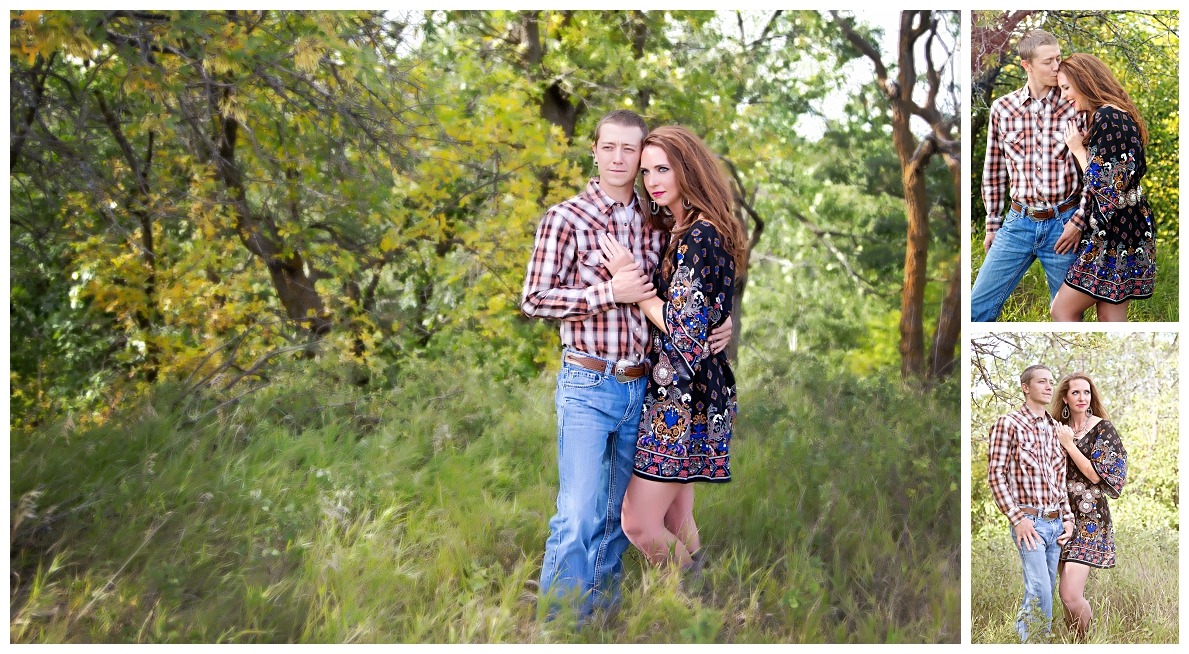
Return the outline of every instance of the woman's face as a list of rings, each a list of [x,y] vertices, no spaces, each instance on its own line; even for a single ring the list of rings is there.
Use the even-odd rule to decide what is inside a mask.
[[[1057,82],[1063,98],[1072,103],[1077,111],[1087,111],[1088,109],[1086,105],[1085,98],[1073,85],[1069,80],[1065,73],[1059,71],[1057,75]]]
[[[1089,406],[1091,398],[1091,392],[1089,382],[1083,379],[1075,379],[1070,382],[1069,387],[1064,398],[1065,402],[1070,408],[1072,413],[1083,414]]]
[[[650,200],[663,207],[670,206],[675,206],[682,201],[675,174],[663,149],[655,145],[649,145],[644,148],[641,157],[640,173],[643,179],[643,183]]]

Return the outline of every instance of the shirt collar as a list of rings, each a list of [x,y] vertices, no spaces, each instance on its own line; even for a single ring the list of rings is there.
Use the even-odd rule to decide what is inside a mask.
[[[1043,411],[1041,415],[1034,414],[1027,403],[1023,403],[1019,410],[1023,415],[1027,417],[1033,422],[1053,422],[1053,420],[1047,411]]]
[[[1040,98],[1032,98],[1026,84],[1022,88],[1011,94],[1011,99],[1013,106],[1017,109],[1021,109],[1033,100],[1038,100],[1055,107],[1061,102],[1060,91],[1056,86],[1050,88],[1049,92]]]
[[[617,202],[604,192],[598,184],[600,178],[596,177],[592,177],[588,183],[585,191],[601,214],[608,215],[613,211]],[[639,211],[640,205],[636,192],[633,190],[632,198],[627,207],[627,208]]]

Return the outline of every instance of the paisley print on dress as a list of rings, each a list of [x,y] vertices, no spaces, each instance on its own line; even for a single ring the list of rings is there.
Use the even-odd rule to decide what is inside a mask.
[[[1073,561],[1100,568],[1114,567],[1116,562],[1114,528],[1107,498],[1118,498],[1126,479],[1127,469],[1127,453],[1111,422],[1102,420],[1088,431],[1077,443],[1078,450],[1087,457],[1101,481],[1092,484],[1072,459],[1067,457],[1067,486],[1070,504],[1075,514],[1074,536],[1063,546],[1061,561]]]

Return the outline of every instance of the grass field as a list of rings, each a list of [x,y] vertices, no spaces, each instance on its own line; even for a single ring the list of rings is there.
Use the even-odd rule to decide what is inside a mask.
[[[1085,643],[1175,643],[1179,641],[1178,602],[1178,532],[1171,530],[1128,531],[1123,529],[1116,533],[1118,560],[1116,568],[1091,570],[1084,593],[1093,610],[1093,621]],[[1006,530],[1002,535],[975,537],[972,547],[971,595],[972,599],[972,642],[977,643],[1019,643],[1013,624],[1023,595],[1020,558]],[[1055,593],[1052,643],[1077,643],[1079,639],[1065,626],[1060,600]]]
[[[1154,294],[1150,299],[1132,301],[1128,308],[1128,321],[1133,322],[1175,322],[1179,320],[1178,306],[1179,300],[1179,254],[1171,248],[1157,248],[1157,273]],[[1037,260],[1031,266],[1017,288],[1008,298],[999,317],[999,322],[1050,322],[1049,305],[1049,293],[1044,271]],[[983,249],[983,235],[976,230],[971,242],[972,262],[973,271],[970,279],[972,286],[985,257]],[[1097,322],[1096,309],[1092,308],[1086,312],[1086,322]]]
[[[740,367],[740,413],[732,451],[733,483],[698,487],[696,515],[709,556],[703,584],[686,589],[673,569],[647,569],[634,551],[626,559],[622,610],[576,629],[563,619],[542,627],[535,619],[536,583],[556,491],[554,375],[527,382],[496,382],[472,362],[423,362],[393,388],[364,394],[338,368],[294,369],[246,401],[188,426],[171,390],[93,430],[75,431],[65,420],[34,433],[11,434],[12,537],[10,639],[14,642],[954,642],[960,640],[958,384],[927,392],[903,389],[898,382],[825,375],[818,366]]]

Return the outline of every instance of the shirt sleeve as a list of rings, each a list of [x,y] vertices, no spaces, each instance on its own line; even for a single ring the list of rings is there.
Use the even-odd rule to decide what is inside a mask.
[[[536,231],[533,252],[528,264],[520,308],[528,317],[577,321],[608,310],[615,305],[610,280],[589,286],[568,285],[564,281],[575,277],[574,268],[577,264],[576,241],[573,229],[556,208],[546,213]]]
[[[1097,438],[1089,459],[1095,471],[1100,476],[1103,491],[1113,498],[1118,498],[1126,479],[1127,473],[1127,454],[1121,440],[1112,425],[1106,425]]]
[[[1096,200],[1099,212],[1111,211],[1119,207],[1124,201],[1127,190],[1132,187],[1141,160],[1142,152],[1137,152],[1138,137],[1134,143],[1129,136],[1119,115],[1112,110],[1100,109],[1093,120],[1087,152],[1087,165],[1082,177],[1085,195]]]
[[[1007,165],[1001,142],[1002,136],[998,127],[998,104],[992,104],[988,128],[987,147],[982,180],[982,197],[986,213],[986,233],[995,233],[1003,223],[1002,215],[1008,181]]]
[[[1055,465],[1055,473],[1057,481],[1057,486],[1061,497],[1060,506],[1061,518],[1062,522],[1075,522],[1075,516],[1072,510],[1069,500],[1069,494],[1067,491],[1068,465],[1073,465],[1067,462],[1067,456],[1059,444],[1056,445],[1059,456],[1053,457],[1058,461]]]
[[[676,263],[669,286],[669,299],[664,303],[663,314],[671,346],[680,356],[691,375],[698,371],[702,362],[709,356],[708,336],[711,328],[721,323],[732,310],[735,270],[734,258],[724,248],[721,236],[707,222],[698,222],[691,227],[676,248]]]
[[[1007,417],[1003,416],[999,418],[990,430],[988,453],[988,480],[994,501],[999,510],[1006,515],[1013,526],[1026,516],[1011,495],[1007,475],[1007,463],[1016,441],[1015,431]]]

